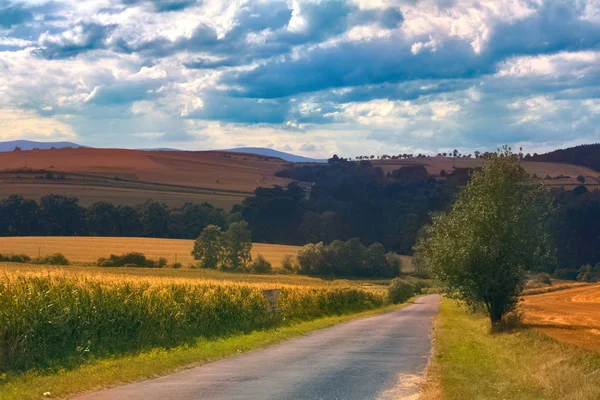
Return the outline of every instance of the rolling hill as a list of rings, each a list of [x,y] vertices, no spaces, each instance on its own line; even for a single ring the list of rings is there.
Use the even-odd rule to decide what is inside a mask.
[[[263,186],[286,185],[290,180],[273,176],[285,164],[284,160],[248,154],[235,154],[223,152],[150,151],[115,149],[67,148],[50,150],[16,151],[0,153],[0,164],[3,170],[0,174],[0,198],[13,194],[19,194],[29,198],[39,199],[43,195],[54,193],[78,197],[84,206],[100,199],[118,204],[138,204],[152,199],[172,205],[181,205],[187,202],[208,202],[227,209],[252,193],[256,187]]]
[[[244,147],[242,148],[238,148],[223,150],[228,152],[243,153],[261,155],[263,156],[280,158],[286,161],[291,162],[316,163],[325,163],[328,161],[325,159],[317,159],[300,156],[293,154],[280,151],[268,148]]]
[[[600,171],[600,144],[587,144],[565,149],[560,149],[547,153],[539,155],[535,155],[529,159],[532,161],[536,161],[572,164],[584,166],[592,169],[596,171]]]

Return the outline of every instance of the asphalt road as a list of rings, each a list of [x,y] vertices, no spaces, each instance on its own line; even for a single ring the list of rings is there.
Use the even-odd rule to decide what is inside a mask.
[[[433,295],[419,298],[415,304],[403,309],[381,315],[349,322],[329,328],[264,349],[225,359],[158,378],[125,385],[79,397],[78,400],[105,400],[109,399],[130,400],[208,400],[325,399],[329,400],[408,399],[415,397],[419,390],[421,376],[427,364],[431,348],[431,336],[432,320],[438,310],[439,296]]]

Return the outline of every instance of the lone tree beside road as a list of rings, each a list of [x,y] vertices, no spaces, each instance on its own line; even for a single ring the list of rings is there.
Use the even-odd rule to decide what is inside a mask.
[[[514,311],[522,291],[527,271],[539,267],[549,256],[544,222],[550,213],[551,201],[543,185],[530,179],[520,164],[518,155],[512,153],[509,147],[504,147],[502,151],[486,155],[483,169],[474,171],[470,182],[462,189],[449,213],[433,218],[433,224],[425,229],[425,234],[415,247],[415,256],[434,276],[444,283],[449,294],[474,309],[484,306],[490,318],[493,328],[497,328],[506,313]]]

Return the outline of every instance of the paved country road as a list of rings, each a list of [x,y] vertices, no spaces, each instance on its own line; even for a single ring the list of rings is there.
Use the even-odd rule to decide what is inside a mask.
[[[328,400],[403,399],[415,397],[419,390],[418,382],[427,364],[431,348],[431,336],[432,320],[438,309],[439,295],[420,297],[414,304],[406,308],[377,316],[348,322],[273,346],[186,370],[155,379],[143,381],[77,397],[80,400],[105,400],[109,399],[130,400],[236,400],[299,399],[306,400],[319,399]]]

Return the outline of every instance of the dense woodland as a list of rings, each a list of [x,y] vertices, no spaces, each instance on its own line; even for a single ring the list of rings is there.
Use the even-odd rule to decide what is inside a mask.
[[[532,156],[528,155],[523,159],[526,161],[534,161],[560,163],[564,163],[584,166],[592,169],[596,171],[600,171],[600,144],[592,144],[588,145],[581,145],[566,149],[561,149],[540,155],[536,154]]]
[[[423,166],[405,167],[387,174],[367,161],[353,162],[337,159],[327,164],[293,166],[280,172],[280,176],[303,182],[302,186],[294,182],[286,187],[258,188],[253,195],[229,211],[213,207],[209,204],[187,204],[178,208],[168,207],[162,203],[151,201],[135,206],[123,206],[102,202],[95,203],[86,208],[81,206],[76,198],[59,195],[46,195],[38,202],[18,196],[10,196],[0,202],[0,236],[70,236],[74,235],[109,236],[129,236],[196,239],[207,225],[213,225],[226,229],[232,222],[247,221],[254,242],[301,245],[323,242],[326,246],[337,240],[346,241],[357,237],[366,247],[379,241],[387,251],[411,255],[413,246],[424,225],[429,222],[431,213],[446,210],[453,200],[460,187],[469,180],[469,170],[457,168],[440,180],[429,175]],[[578,267],[587,264],[596,265],[600,258],[600,192],[591,192],[581,186],[572,191],[554,190],[556,212],[549,223],[557,251],[556,264],[543,267],[551,273],[558,269],[562,277],[576,278]]]

